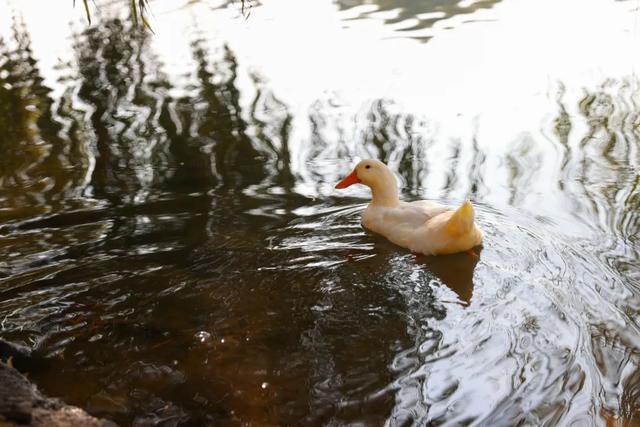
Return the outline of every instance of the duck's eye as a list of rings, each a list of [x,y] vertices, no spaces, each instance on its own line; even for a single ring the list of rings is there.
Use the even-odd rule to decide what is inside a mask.
[[[365,169],[369,169],[372,167],[370,165],[366,165],[365,168]]]

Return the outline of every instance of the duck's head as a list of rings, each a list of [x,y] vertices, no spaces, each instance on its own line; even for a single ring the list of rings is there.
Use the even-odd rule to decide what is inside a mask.
[[[366,159],[359,162],[350,174],[336,184],[335,188],[339,189],[343,189],[355,184],[360,183],[369,187],[373,190],[397,190],[397,185],[396,178],[389,168],[383,163],[374,159]]]

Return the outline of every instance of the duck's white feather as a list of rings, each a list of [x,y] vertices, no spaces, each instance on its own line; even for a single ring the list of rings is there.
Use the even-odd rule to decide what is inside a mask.
[[[426,200],[411,202],[399,201],[395,178],[387,166],[376,160],[363,160],[356,167],[350,176],[338,184],[337,188],[343,188],[354,183],[363,183],[372,189],[373,199],[363,213],[362,223],[365,228],[382,235],[394,243],[415,252],[431,255],[448,254],[465,251],[481,244],[483,236],[473,220],[475,215],[472,205],[467,201],[454,211],[438,203]]]

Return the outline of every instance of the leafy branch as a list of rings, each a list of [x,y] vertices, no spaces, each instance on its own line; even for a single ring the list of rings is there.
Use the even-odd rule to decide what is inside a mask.
[[[141,23],[145,27],[152,31],[149,23],[147,17],[149,11],[148,0],[129,0],[129,6],[134,25],[136,28]],[[89,6],[89,0],[82,0],[88,22],[91,24],[91,12]],[[73,4],[75,8],[76,0],[73,0]],[[95,6],[95,0],[94,3]]]

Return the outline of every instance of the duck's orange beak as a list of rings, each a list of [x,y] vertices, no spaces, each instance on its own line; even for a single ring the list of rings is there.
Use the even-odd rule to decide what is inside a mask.
[[[361,181],[358,177],[356,170],[354,170],[347,176],[339,182],[336,184],[335,188],[338,189],[343,189],[348,187],[354,184],[360,183]]]

